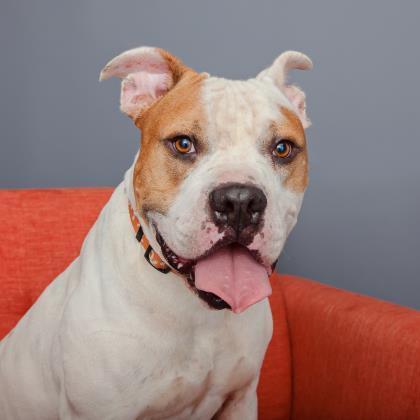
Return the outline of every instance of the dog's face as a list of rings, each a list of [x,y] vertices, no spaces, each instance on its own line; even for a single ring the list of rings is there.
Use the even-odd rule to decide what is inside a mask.
[[[309,124],[305,111],[305,96],[298,87],[285,84],[286,73],[291,68],[310,69],[311,61],[302,54],[294,52],[283,53],[271,66],[253,79],[245,81],[233,81],[197,73],[163,50],[145,47],[129,51],[112,60],[102,72],[101,79],[114,75],[122,78],[121,109],[131,117],[142,132],[141,151],[135,166],[133,183],[138,210],[159,242],[163,255],[172,267],[184,274],[195,273],[206,292],[216,295],[238,312],[268,294],[267,286],[252,296],[252,291],[237,290],[232,270],[246,277],[250,273],[254,276],[263,276],[262,270],[269,274],[283,247],[289,233],[295,224],[307,183],[307,150],[304,130]],[[245,289],[260,288],[261,284],[253,280],[246,282]],[[209,270],[226,279],[220,283],[209,277]]]

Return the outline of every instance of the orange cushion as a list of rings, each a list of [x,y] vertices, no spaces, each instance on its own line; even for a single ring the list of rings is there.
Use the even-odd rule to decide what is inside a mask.
[[[46,286],[77,256],[84,238],[103,206],[110,197],[112,190],[107,188],[27,190],[0,191],[0,265],[0,339],[12,328],[38,297]],[[259,389],[259,411],[261,419],[289,419],[290,399],[290,359],[289,344],[280,279],[276,278],[273,281],[273,295],[271,300],[275,325],[275,332],[263,366]]]
[[[8,332],[29,308],[49,283],[78,255],[83,239],[113,190],[104,189],[64,189],[0,191],[0,338]]]
[[[284,276],[282,282],[290,331],[290,338],[293,355],[293,419],[309,419],[420,419],[420,312],[376,299],[337,289],[313,281]]]
[[[289,339],[289,333],[286,315],[282,286],[283,278],[277,274],[273,274],[271,278],[273,293],[270,300],[273,316],[274,328],[272,340],[268,348],[261,373],[258,392],[259,404],[259,418],[263,420],[290,419],[292,385],[291,354]]]

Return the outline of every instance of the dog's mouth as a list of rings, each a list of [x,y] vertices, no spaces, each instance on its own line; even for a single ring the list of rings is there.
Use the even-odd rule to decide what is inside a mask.
[[[180,257],[168,246],[155,226],[156,239],[160,246],[164,257],[170,266],[175,270],[186,277],[187,283],[192,291],[211,308],[216,310],[229,309],[236,313],[240,313],[252,305],[271,295],[271,286],[268,279],[273,267],[266,267],[262,262],[259,252],[255,250],[250,250],[244,245],[232,239],[223,239],[215,244],[201,256],[193,260]]]

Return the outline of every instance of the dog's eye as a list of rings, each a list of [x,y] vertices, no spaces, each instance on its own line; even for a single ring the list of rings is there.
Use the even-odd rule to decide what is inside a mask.
[[[195,149],[193,141],[187,136],[179,136],[172,140],[172,143],[176,151],[181,154],[190,154],[195,153]]]
[[[282,159],[286,159],[290,157],[291,157],[293,150],[294,146],[290,141],[286,140],[280,140],[275,146],[273,151],[273,155],[278,158]]]

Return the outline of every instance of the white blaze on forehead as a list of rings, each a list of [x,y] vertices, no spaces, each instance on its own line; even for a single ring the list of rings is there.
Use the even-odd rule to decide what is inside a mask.
[[[280,90],[274,87],[272,83],[255,79],[244,81],[229,80],[221,78],[211,77],[204,81],[202,89],[202,98],[208,120],[207,135],[210,140],[210,146],[224,148],[240,145],[242,149],[246,149],[246,142],[255,144],[262,139],[270,125],[274,121],[278,121],[280,117],[279,107],[283,106],[290,108],[290,104]]]

